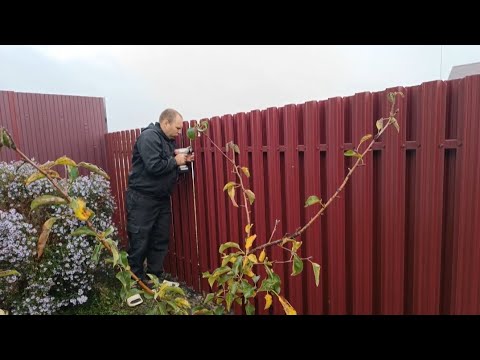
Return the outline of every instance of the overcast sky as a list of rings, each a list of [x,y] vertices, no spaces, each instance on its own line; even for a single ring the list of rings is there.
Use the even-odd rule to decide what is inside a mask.
[[[106,101],[109,132],[142,127],[157,120],[160,113],[166,106],[178,109],[186,121],[283,105],[350,95],[365,91],[377,91],[394,86],[410,86],[433,80],[447,80],[452,66],[480,61],[480,46],[434,45],[418,46],[372,46],[270,45],[166,46],[25,46],[0,46],[0,90],[41,93],[104,97]]]

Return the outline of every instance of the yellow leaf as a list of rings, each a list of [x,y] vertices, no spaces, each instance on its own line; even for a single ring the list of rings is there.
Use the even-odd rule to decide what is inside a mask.
[[[264,308],[265,310],[269,309],[272,304],[272,296],[268,293],[266,293],[265,297],[265,301],[266,303]]]
[[[248,257],[249,260],[255,264],[258,262],[255,254],[249,254]]]
[[[54,164],[57,165],[63,165],[76,166],[78,165],[74,161],[69,158],[65,156],[63,156],[55,160]]]
[[[237,258],[237,257],[234,256],[230,258],[230,262],[232,263],[236,263],[235,262]]]
[[[247,167],[243,167],[241,168],[244,174],[249,178],[250,176],[249,169]]]
[[[255,276],[255,272],[254,274],[253,271],[250,269],[249,269],[244,272],[244,273],[251,278]]]
[[[295,241],[294,239],[292,247],[292,251],[295,252],[301,247],[302,243],[301,241]]]
[[[75,198],[71,201],[70,206],[74,211],[76,217],[81,220],[84,221],[88,220],[93,214],[93,213],[90,209],[86,208],[86,204],[85,201],[79,198],[77,199]]]
[[[266,254],[265,250],[262,250],[258,259],[259,262],[263,262],[266,256]]]
[[[282,305],[284,310],[287,315],[297,315],[297,313],[296,311],[286,299],[279,295],[278,296],[279,300]]]
[[[360,139],[360,144],[361,144],[366,141],[372,138],[372,135],[370,134],[366,134],[368,135],[363,136],[361,140]]]
[[[38,172],[33,174],[26,180],[25,185],[29,185],[29,184],[45,177],[45,175],[40,172]],[[43,170],[52,178],[60,178],[60,176],[57,171],[46,169],[48,170]]]
[[[77,165],[88,169],[88,170],[101,176],[109,180],[110,178],[108,174],[100,168],[92,164],[84,162],[81,162]]]
[[[255,234],[251,236],[246,239],[246,243],[245,247],[247,250],[250,249],[253,243],[256,238],[257,235]]]
[[[37,245],[37,258],[41,257],[44,251],[45,246],[49,236],[49,234],[53,225],[57,219],[58,218],[54,217],[49,219],[43,224],[41,236],[40,234]]]
[[[176,299],[175,297],[175,302],[178,306],[186,308],[190,308],[190,303],[184,298],[177,297]]]
[[[228,190],[229,190],[236,185],[238,185],[234,182],[229,182],[224,186],[223,191]]]
[[[230,187],[228,190],[228,194],[231,199],[232,202],[235,207],[238,207],[238,205],[235,200],[235,189],[234,187]]]
[[[253,226],[253,224],[247,224],[245,227],[245,231],[248,235],[249,234],[251,229]]]
[[[251,190],[247,189],[246,191],[245,189],[245,192],[249,200],[250,205],[252,205],[255,200],[255,195]]]

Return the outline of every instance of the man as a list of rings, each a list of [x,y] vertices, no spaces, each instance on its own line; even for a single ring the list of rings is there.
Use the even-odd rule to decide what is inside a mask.
[[[163,272],[163,262],[168,249],[171,219],[171,208],[170,197],[177,179],[178,166],[194,160],[193,154],[175,154],[175,138],[181,133],[183,126],[183,118],[176,110],[166,109],[161,114],[158,122],[143,129],[134,146],[132,157],[132,169],[129,175],[128,186],[126,197],[127,219],[127,228],[129,239],[129,264],[132,270],[145,284],[147,279],[146,272],[160,277]],[[144,266],[145,258],[147,262],[147,268],[145,274]]]

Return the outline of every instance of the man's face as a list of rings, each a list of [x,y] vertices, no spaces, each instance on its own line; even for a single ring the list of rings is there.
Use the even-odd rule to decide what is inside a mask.
[[[165,123],[164,132],[169,138],[173,139],[179,135],[180,135],[183,127],[183,120],[181,116],[177,115],[175,119],[172,123],[169,123],[166,119]]]

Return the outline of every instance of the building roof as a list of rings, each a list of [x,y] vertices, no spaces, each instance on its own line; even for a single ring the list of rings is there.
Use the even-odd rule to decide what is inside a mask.
[[[478,63],[475,63],[460,65],[452,67],[448,80],[459,79],[463,78],[470,75],[480,74],[480,62],[476,62]]]

